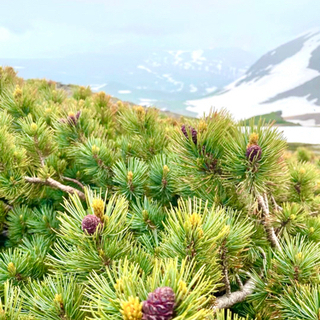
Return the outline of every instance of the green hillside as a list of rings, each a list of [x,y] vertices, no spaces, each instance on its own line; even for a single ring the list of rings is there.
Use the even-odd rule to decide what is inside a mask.
[[[276,111],[278,112],[272,112],[267,114],[263,114],[259,116],[255,117],[252,117],[244,121],[247,126],[250,122],[253,119],[255,124],[258,124],[260,118],[264,120],[266,123],[274,121],[276,126],[299,126],[299,124],[298,124],[284,120],[282,117],[282,112],[280,111]]]

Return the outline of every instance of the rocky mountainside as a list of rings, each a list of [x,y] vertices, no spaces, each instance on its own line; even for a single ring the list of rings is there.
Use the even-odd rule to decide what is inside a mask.
[[[200,115],[204,112],[208,112],[213,107],[218,109],[225,108],[231,111],[236,118],[247,118],[256,115],[277,111],[281,111],[284,117],[294,117],[299,122],[299,115],[320,113],[320,31],[316,30],[307,33],[265,54],[246,71],[244,75],[221,90],[206,98],[193,101],[188,101],[188,109]]]

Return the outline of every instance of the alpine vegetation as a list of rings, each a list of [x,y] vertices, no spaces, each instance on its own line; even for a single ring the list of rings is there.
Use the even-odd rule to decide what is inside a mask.
[[[0,319],[74,320],[91,319],[126,320],[170,320],[319,319],[320,309],[319,289],[320,281],[320,175],[317,156],[303,157],[301,149],[297,154],[288,154],[284,138],[277,128],[262,122],[245,127],[236,121],[225,111],[213,112],[201,119],[173,119],[152,108],[130,105],[114,99],[102,92],[93,94],[89,88],[73,86],[67,91],[59,88],[55,82],[43,80],[22,80],[11,67],[0,68],[0,226],[1,230],[0,275]]]

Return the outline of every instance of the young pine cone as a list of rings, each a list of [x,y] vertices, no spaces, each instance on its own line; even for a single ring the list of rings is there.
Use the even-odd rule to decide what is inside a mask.
[[[94,234],[97,228],[102,225],[102,223],[100,219],[95,215],[88,215],[84,217],[82,221],[82,230],[85,231],[90,235]]]
[[[191,134],[192,140],[194,143],[195,144],[197,144],[197,133],[196,129],[190,126],[187,128],[184,124],[181,128],[181,130],[187,139],[189,139],[189,136],[187,130],[189,131],[189,134]]]
[[[142,306],[143,315],[142,320],[170,320],[173,318],[173,314],[175,305],[175,295],[171,287],[160,287],[155,290],[151,293],[149,293],[147,300],[143,302],[143,308]]]
[[[255,158],[257,161],[261,159],[262,150],[260,146],[258,145],[252,145],[248,147],[246,151],[246,156],[247,158],[251,163]]]

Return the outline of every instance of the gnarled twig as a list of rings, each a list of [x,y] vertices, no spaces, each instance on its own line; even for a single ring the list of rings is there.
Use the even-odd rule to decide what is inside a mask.
[[[223,246],[222,244],[221,252],[221,256],[223,273],[224,278],[223,279],[224,284],[225,282],[226,295],[229,296],[231,295],[231,288],[228,271],[227,255],[227,249],[224,242]]]
[[[79,181],[75,179],[63,176],[62,175],[62,179],[76,184],[83,190],[84,190],[84,185]]]
[[[262,222],[264,226],[265,230],[267,234],[267,237],[272,246],[280,251],[281,247],[279,241],[276,235],[273,227],[271,226],[270,221],[270,215],[268,202],[266,196],[266,194],[264,197],[260,195],[257,198],[259,207],[262,211]]]
[[[277,203],[274,197],[272,196],[274,195],[271,195],[271,199],[273,203],[274,207],[276,211],[283,211],[283,208],[277,204]]]
[[[45,180],[35,177],[27,177],[27,176],[23,178],[28,182],[34,184],[39,184],[49,186],[53,188],[61,190],[67,193],[73,194],[77,194],[81,200],[85,200],[85,194],[81,191],[74,188],[73,187],[64,185],[57,181],[51,178],[49,178]]]
[[[243,290],[243,284],[239,275],[237,273],[236,275],[236,280],[239,286],[240,290]]]

